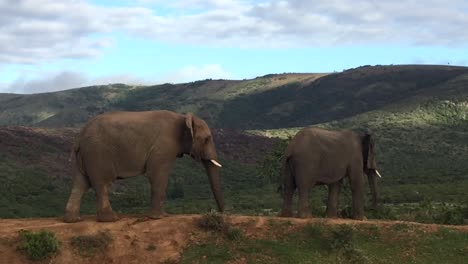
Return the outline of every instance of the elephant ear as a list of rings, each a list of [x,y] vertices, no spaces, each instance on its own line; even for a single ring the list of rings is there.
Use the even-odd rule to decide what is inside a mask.
[[[194,137],[193,120],[193,114],[189,113],[186,114],[185,122],[187,127],[190,131],[191,133],[192,139],[192,141]]]

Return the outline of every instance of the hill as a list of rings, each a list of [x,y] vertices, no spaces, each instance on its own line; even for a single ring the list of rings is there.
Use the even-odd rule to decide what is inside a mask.
[[[397,222],[310,219],[306,220],[269,217],[225,216],[223,221],[217,222],[223,229],[218,230],[212,225],[206,225],[207,216],[191,215],[179,215],[157,220],[150,220],[142,218],[126,217],[115,223],[96,223],[92,217],[88,217],[85,221],[73,224],[66,224],[57,219],[52,218],[19,220],[0,220],[0,225],[5,228],[0,229],[0,259],[6,263],[28,263],[28,259],[22,251],[17,249],[24,245],[20,236],[21,232],[36,232],[41,230],[53,233],[60,243],[58,252],[49,259],[46,263],[94,263],[98,262],[115,263],[310,263],[310,261],[324,263],[410,263],[464,263],[467,252],[468,238],[468,228],[464,227],[454,227]],[[40,239],[36,239],[36,246],[44,242]]]
[[[242,81],[208,80],[176,85],[169,84],[145,87],[133,87],[125,85],[94,86],[53,93],[26,95],[0,95],[0,124],[9,126],[0,127],[0,194],[0,217],[22,217],[57,216],[62,214],[70,186],[71,165],[67,161],[72,140],[81,124],[96,113],[115,109],[138,110],[165,108],[182,112],[192,111],[207,119],[213,131],[223,165],[222,178],[227,210],[232,213],[253,214],[274,214],[281,204],[276,181],[258,169],[264,158],[280,144],[280,139],[294,134],[301,126],[314,125],[335,129],[344,128],[367,129],[376,137],[379,169],[384,176],[380,183],[383,205],[378,211],[366,210],[371,218],[397,219],[433,223],[463,224],[468,218],[468,198],[465,193],[468,186],[468,166],[465,161],[468,154],[468,67],[404,65],[400,66],[366,66],[332,74],[288,74],[270,75]],[[170,180],[167,206],[169,213],[197,213],[209,211],[214,206],[207,180],[200,165],[188,158],[179,159]],[[117,182],[112,190],[111,201],[117,211],[123,213],[143,213],[148,208],[149,186],[144,176],[131,179]],[[315,188],[310,198],[314,215],[323,216],[326,188]],[[90,191],[85,197],[82,209],[87,214],[94,214],[94,196]],[[350,191],[345,188],[342,197],[342,217],[349,213]],[[23,123],[29,126],[10,126]]]
[[[337,73],[325,74],[272,74],[250,80],[235,81],[225,80],[207,80],[181,84],[168,84],[136,87],[119,84],[87,87],[58,92],[28,95],[0,95],[0,125],[22,125],[48,127],[63,127],[78,126],[97,113],[113,110],[137,110],[166,109],[182,112],[191,111],[206,119],[212,127],[242,129],[279,128],[301,126],[332,121],[379,109],[393,110],[415,105],[437,98],[437,100],[450,100],[468,97],[468,67],[421,65],[399,65],[397,66],[365,66]]]

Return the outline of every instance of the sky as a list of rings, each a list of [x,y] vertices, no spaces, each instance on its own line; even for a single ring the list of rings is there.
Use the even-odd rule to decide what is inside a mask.
[[[295,0],[284,1],[262,0],[75,0],[0,0],[0,93],[41,93],[99,84],[120,83],[140,85],[151,85],[165,83],[180,83],[206,79],[248,79],[267,74],[297,72],[318,73],[339,71],[364,65],[415,64],[435,64],[468,66],[468,0],[409,0],[391,1],[369,0]]]

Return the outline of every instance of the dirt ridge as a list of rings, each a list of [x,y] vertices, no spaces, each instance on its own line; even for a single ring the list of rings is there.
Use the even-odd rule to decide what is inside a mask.
[[[112,223],[100,223],[95,221],[95,216],[85,216],[83,221],[72,224],[63,223],[62,218],[0,219],[0,263],[14,264],[19,263],[31,263],[16,248],[19,242],[18,231],[25,230],[37,231],[43,229],[54,232],[61,242],[61,249],[59,254],[43,263],[152,263],[177,262],[184,247],[200,238],[204,232],[197,225],[197,219],[200,219],[201,215],[174,215],[158,220],[149,219],[144,217],[123,216],[119,221]],[[300,226],[309,223],[321,223],[333,225],[345,224],[356,225],[364,225],[369,224],[384,227],[399,224],[413,225],[429,232],[437,231],[440,227],[444,227],[468,233],[468,225],[462,226],[454,226],[416,223],[412,222],[373,220],[358,221],[347,219],[333,219],[313,218],[309,219],[283,218],[268,216],[256,216],[226,215],[226,221],[235,226],[242,226],[247,235],[251,237],[260,236],[267,230],[272,221],[277,222],[288,222],[296,226]],[[113,240],[106,252],[99,252],[93,257],[81,257],[73,249],[70,244],[71,237],[82,235],[93,235],[101,231],[109,232]]]

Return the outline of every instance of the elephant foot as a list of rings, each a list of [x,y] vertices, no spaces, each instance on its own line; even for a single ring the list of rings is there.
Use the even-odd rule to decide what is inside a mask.
[[[67,223],[73,223],[77,222],[82,221],[82,220],[79,214],[66,214],[63,219],[64,222]]]
[[[165,212],[150,212],[148,215],[149,218],[154,219],[161,219],[169,216],[169,214]]]
[[[292,210],[283,210],[277,215],[280,217],[293,217],[293,213]]]
[[[117,214],[115,212],[111,211],[110,212],[106,212],[100,213],[97,214],[97,221],[100,222],[114,222],[118,220],[119,218]]]

